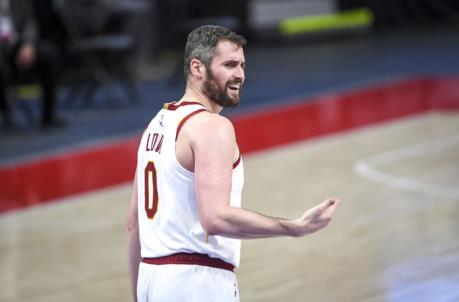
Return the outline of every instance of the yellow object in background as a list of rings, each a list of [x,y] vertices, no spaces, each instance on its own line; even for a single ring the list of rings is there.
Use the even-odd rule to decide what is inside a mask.
[[[373,23],[373,13],[368,8],[362,8],[333,14],[299,17],[290,18],[282,21],[280,24],[280,32],[284,34],[291,35],[305,33],[312,33],[330,30],[345,29],[360,27],[370,27]]]

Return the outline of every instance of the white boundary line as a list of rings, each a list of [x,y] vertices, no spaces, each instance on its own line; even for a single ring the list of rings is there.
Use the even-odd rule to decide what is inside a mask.
[[[436,152],[450,148],[455,145],[459,145],[459,135],[455,135],[411,146],[378,154],[359,160],[354,163],[354,172],[372,181],[383,184],[387,186],[406,191],[409,191],[442,198],[455,199],[459,198],[459,188],[438,185],[420,182],[413,179],[395,175],[378,170],[376,166],[397,162],[406,159]]]

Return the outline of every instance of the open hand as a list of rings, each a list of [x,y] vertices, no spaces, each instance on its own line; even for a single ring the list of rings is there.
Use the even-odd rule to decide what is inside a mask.
[[[331,220],[333,215],[341,200],[336,198],[331,198],[326,200],[320,204],[306,211],[300,218],[295,221],[297,225],[296,231],[294,235],[298,237],[313,233],[327,226]]]

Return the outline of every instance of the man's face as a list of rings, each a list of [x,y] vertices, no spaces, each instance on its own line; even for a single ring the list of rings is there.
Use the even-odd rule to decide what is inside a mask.
[[[214,102],[223,107],[234,107],[238,105],[240,101],[240,91],[245,78],[244,70],[245,66],[245,61],[243,49],[237,45],[227,40],[223,40],[218,43],[216,51],[216,55],[211,62],[210,66],[206,67],[206,77],[202,88],[204,93]]]

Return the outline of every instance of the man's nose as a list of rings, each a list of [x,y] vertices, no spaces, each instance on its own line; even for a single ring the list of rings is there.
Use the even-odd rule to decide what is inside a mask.
[[[244,68],[243,68],[239,66],[236,70],[235,75],[234,73],[235,78],[241,81],[242,82],[244,82],[245,78],[245,73]]]

